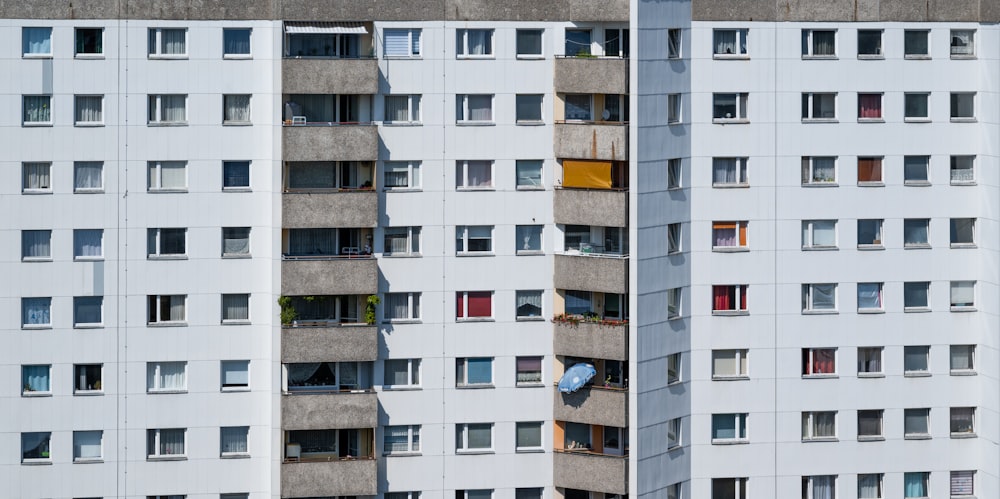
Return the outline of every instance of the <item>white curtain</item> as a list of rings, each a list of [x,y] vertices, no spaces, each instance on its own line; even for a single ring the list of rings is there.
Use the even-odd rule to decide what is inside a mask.
[[[75,189],[99,189],[103,187],[103,181],[102,177],[103,167],[103,162],[96,161],[94,162],[84,162],[80,161],[74,163],[75,171]]]
[[[248,453],[248,427],[221,427],[221,453]]]
[[[101,451],[103,431],[80,431],[74,433],[74,458],[87,459],[98,459],[102,457]]]
[[[384,436],[384,446],[383,451],[388,453],[395,452],[405,452],[409,450],[409,426],[386,426]]]
[[[181,122],[186,121],[186,95],[160,95],[161,115],[161,121],[168,122]]]
[[[391,96],[385,96],[385,121],[392,121],[405,122],[410,121],[409,105],[410,97],[407,95],[393,95]]]
[[[950,353],[950,368],[954,370],[969,370],[973,368],[972,357],[973,350],[971,346],[963,345],[952,345]]]
[[[23,54],[51,54],[51,32],[52,28],[46,27],[26,27],[22,29],[23,43]]]
[[[249,316],[248,304],[249,300],[249,295],[245,294],[224,294],[222,298],[223,316],[226,320],[248,320]]]
[[[25,325],[45,325],[50,324],[50,312],[51,298],[22,298],[23,316],[23,321]]]
[[[246,55],[250,54],[250,29],[224,29],[224,54],[231,55]]]
[[[835,33],[831,31],[812,31],[813,55],[835,55]]]
[[[811,478],[812,484],[812,499],[835,499],[835,490],[836,476],[814,476]]]
[[[385,295],[385,310],[386,318],[391,319],[405,319],[409,318],[409,306],[408,293],[389,293]]]
[[[162,45],[162,54],[168,54],[180,55],[186,53],[186,29],[162,29],[160,30]]]
[[[835,308],[835,296],[836,284],[811,284],[812,300],[812,308],[822,310]]]
[[[159,163],[160,177],[160,187],[166,189],[181,189],[186,187],[186,163],[182,161],[165,161]]]
[[[99,123],[103,121],[102,113],[103,105],[103,96],[76,96],[76,112],[75,121],[86,123]]]
[[[926,220],[904,220],[904,245],[921,244],[928,244],[928,225]]]
[[[737,171],[736,158],[715,158],[713,161],[713,183],[722,184],[736,183],[737,181],[736,175]]]
[[[466,185],[469,187],[488,187],[492,186],[492,165],[490,161],[467,161],[467,177],[468,181]]]
[[[858,301],[858,309],[876,309],[881,308],[881,293],[880,286],[876,283],[860,283],[857,285]]]
[[[881,350],[876,347],[871,347],[867,348],[858,348],[858,371],[865,373],[877,373],[882,372],[881,359]]]
[[[492,53],[491,46],[491,30],[465,30],[468,46],[468,55],[488,55]]]
[[[387,253],[398,253],[403,254],[407,253],[408,248],[407,239],[407,228],[386,228],[385,237],[385,246],[384,251]]]
[[[289,254],[301,256],[306,255],[337,255],[336,229],[294,229],[289,231]]]
[[[183,321],[185,313],[185,295],[171,295],[170,297],[169,321]]]
[[[974,281],[953,281],[951,284],[951,306],[973,306],[974,302]]]
[[[224,361],[222,368],[222,384],[229,386],[245,386],[249,384],[249,361]]]
[[[223,228],[223,242],[224,246],[223,251],[226,254],[249,254],[249,228]]]
[[[492,95],[467,95],[467,102],[469,113],[468,120],[473,121],[492,121]]]
[[[724,228],[717,228],[713,228],[713,246],[720,247],[731,247],[737,245],[736,238],[737,231],[736,227]]]
[[[518,291],[516,294],[516,307],[517,315],[522,317],[529,316],[538,316],[542,309],[542,291]]]
[[[409,176],[409,165],[405,162],[385,162],[384,166],[385,170],[384,178],[385,186],[389,188],[397,187],[400,188],[410,187]]]
[[[51,122],[51,108],[50,104],[51,96],[24,96],[23,99],[24,114],[23,121],[27,123],[44,123]]]
[[[715,54],[737,54],[736,41],[737,36],[735,30],[715,30],[714,34],[715,42]]]
[[[160,388],[167,390],[183,390],[186,386],[186,363],[182,362],[165,362],[159,364],[159,368]]]
[[[50,178],[51,164],[43,162],[29,162],[23,164],[23,188],[28,189],[48,189],[51,187]]]
[[[25,258],[47,258],[51,256],[51,231],[45,230],[27,230],[22,232],[22,256]]]
[[[250,122],[250,95],[224,95],[225,113],[225,121]]]
[[[74,230],[74,256],[79,257],[99,257],[103,255],[102,250],[103,230],[100,229]]]
[[[50,391],[50,366],[46,365],[29,366],[22,366],[22,384],[26,386],[31,391],[46,392]]]
[[[159,455],[183,455],[185,451],[184,445],[185,429],[163,429],[159,431],[160,444],[159,449]]]

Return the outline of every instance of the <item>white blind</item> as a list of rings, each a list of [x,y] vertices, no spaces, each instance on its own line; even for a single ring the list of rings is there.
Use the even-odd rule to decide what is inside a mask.
[[[101,444],[103,431],[80,431],[74,433],[74,457],[85,459],[96,459],[101,457]]]
[[[951,482],[950,486],[951,492],[951,496],[972,496],[974,492],[973,482],[974,484],[974,471],[951,471]]]
[[[245,386],[249,384],[249,361],[226,361],[222,363],[222,382],[224,386]]]
[[[386,56],[410,56],[410,30],[402,29],[386,29],[384,32],[384,50]],[[417,42],[414,42],[414,48],[417,48]],[[419,38],[419,31],[414,32]]]

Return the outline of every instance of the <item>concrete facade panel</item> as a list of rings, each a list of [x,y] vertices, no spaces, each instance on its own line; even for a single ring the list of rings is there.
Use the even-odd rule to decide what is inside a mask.
[[[581,190],[573,189],[557,189],[554,193],[554,222],[562,224],[587,225],[613,227],[627,227],[627,193],[622,191]]]
[[[353,192],[317,193],[285,193],[282,197],[283,227],[287,229],[296,228],[328,228],[375,227],[378,219],[378,195],[373,191],[357,191]]]
[[[776,17],[776,2],[772,0],[693,0],[691,3],[692,19],[696,21],[706,20],[727,21],[773,21]]]
[[[362,294],[369,295],[377,293],[378,266],[375,258],[365,257],[363,258],[341,258],[322,260],[286,260],[282,262],[281,289],[282,295],[351,295]]]
[[[628,459],[624,457],[568,452],[558,452],[553,455],[554,467],[554,486],[623,495],[627,493]]]
[[[691,7],[693,21],[761,21],[846,22],[856,21],[907,22],[975,22],[991,23],[1000,20],[1000,2],[994,0],[832,0],[693,0]]]
[[[308,395],[302,394],[285,395],[281,397],[282,418],[282,428],[286,430],[371,428],[377,427],[378,405],[376,392],[367,393],[341,393]]]
[[[576,392],[565,394],[559,392],[558,388],[554,388],[554,420],[590,424],[597,424],[606,426],[627,427],[627,392],[623,390],[615,390],[592,387],[580,389]]]
[[[374,94],[378,92],[378,84],[379,74],[377,59],[307,59],[287,58],[282,60],[282,91],[287,94]]]
[[[554,142],[555,156],[559,158],[608,160],[624,160],[628,159],[627,148],[627,125],[560,124],[554,126]]]
[[[136,1],[114,0],[90,0],[82,2],[75,2],[71,0],[2,0],[0,4],[0,18],[43,19],[115,19],[119,18],[159,20],[268,20],[274,18],[274,6],[278,0],[142,0]]]
[[[375,458],[362,460],[342,460],[323,462],[286,462],[281,465],[281,497],[285,498],[354,495],[377,495],[377,466]]]
[[[594,2],[590,0],[569,0],[569,20],[577,22],[596,21],[616,21],[625,22],[629,21],[629,0],[612,0],[604,2]]]
[[[560,255],[555,255],[554,287],[558,289],[584,290],[620,294],[627,293],[627,258]]]
[[[378,355],[378,328],[374,326],[354,325],[356,326],[322,327],[291,327],[281,329],[281,362],[286,363],[361,361],[375,361]]]
[[[819,21],[856,20],[856,0],[830,0],[822,2],[811,0],[778,0],[777,13],[778,21]]]
[[[385,21],[415,21],[441,19],[444,13],[445,2],[441,0],[280,0],[277,10],[280,19],[289,20],[318,21],[360,21],[364,20]]]
[[[287,161],[373,161],[377,160],[378,142],[377,126],[373,125],[343,125],[339,126],[283,126],[283,159]]]
[[[553,335],[554,341],[554,354],[588,358],[598,358],[614,360],[628,360],[628,326],[611,326],[585,322],[575,324],[562,322],[555,322]]]
[[[554,91],[562,93],[622,94],[628,93],[628,59],[566,57],[555,59],[555,78]]]

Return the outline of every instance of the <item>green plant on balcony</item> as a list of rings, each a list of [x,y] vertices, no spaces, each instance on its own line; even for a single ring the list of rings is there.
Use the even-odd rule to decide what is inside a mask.
[[[378,295],[372,295],[368,296],[366,300],[365,317],[365,322],[369,325],[374,325],[376,318],[376,309],[377,305],[379,305],[381,301]]]
[[[290,325],[298,318],[298,314],[292,304],[292,298],[288,296],[280,296],[277,301],[280,308],[280,319],[282,325]]]
[[[603,327],[608,327],[623,326],[629,324],[627,319],[620,320],[601,318],[596,312],[589,312],[583,315],[577,314],[558,314],[553,318],[553,322],[567,324],[575,327],[582,323],[591,323]]]

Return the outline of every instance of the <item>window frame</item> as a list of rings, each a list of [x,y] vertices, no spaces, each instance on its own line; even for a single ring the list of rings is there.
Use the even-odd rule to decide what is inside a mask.
[[[102,193],[105,191],[104,186],[104,161],[74,161],[73,165],[74,169],[73,194],[83,194]],[[92,166],[95,165],[100,165],[100,187],[80,187],[81,180],[80,167]]]
[[[977,233],[976,229],[977,223],[977,218],[972,217],[952,218],[949,221],[950,248],[973,248],[977,247]],[[968,240],[961,240],[961,232],[956,225],[964,223],[969,225],[969,235]]]
[[[740,349],[713,349],[711,352],[712,380],[745,380],[750,379],[749,374],[749,349],[744,348]],[[719,361],[731,362],[734,368],[733,370],[737,374],[719,374],[716,369],[716,366]],[[733,353],[731,358],[724,356],[728,353]]]
[[[811,347],[807,348],[802,348],[802,364],[801,377],[805,379],[812,378],[835,378],[839,377],[839,349],[835,347]],[[831,372],[822,372],[822,369],[817,369],[817,365],[822,363],[822,360],[818,358],[821,352],[829,352],[828,355],[832,355],[833,369]]]
[[[382,390],[410,390],[422,388],[421,358],[405,358],[401,359],[383,359],[383,377]],[[387,382],[390,381],[389,372],[390,362],[395,363],[405,363],[407,380],[406,384],[394,384]]]
[[[188,113],[187,108],[188,94],[147,94],[147,126],[188,126]],[[164,106],[166,103],[164,97],[176,97],[183,98],[183,119],[179,120],[166,120],[164,117]]]
[[[223,293],[221,296],[220,322],[223,324],[251,324],[251,293]],[[227,310],[226,301],[227,297],[231,299],[238,299],[242,298],[240,305],[244,302],[246,303],[246,317],[239,317],[235,318],[227,317]]]
[[[421,191],[421,161],[383,161],[383,181],[382,190],[388,192],[395,191],[406,192]],[[387,180],[386,175],[399,172],[393,168],[400,168],[405,165],[406,170],[407,186],[395,186]]]
[[[671,158],[667,160],[667,190],[678,190],[683,188],[683,163],[681,158]]]
[[[147,192],[154,193],[183,193],[188,191],[188,161],[147,161]],[[163,187],[163,173],[165,165],[175,169],[178,165],[183,171],[184,185],[179,187]]]
[[[749,59],[749,28],[713,28],[712,43],[713,59],[731,60],[736,59]],[[720,42],[717,36],[724,32],[734,32],[734,45],[737,51],[733,53],[722,53],[718,52]]]
[[[831,493],[830,497],[837,498],[837,491],[836,493],[838,475],[809,475],[807,476],[802,476],[802,486],[803,494],[802,499],[819,499],[813,494],[821,478],[826,484],[830,485]]]
[[[456,191],[493,191],[497,190],[496,181],[496,162],[492,160],[456,160],[456,183]],[[487,185],[470,185],[470,167],[474,166],[480,168],[486,165],[484,164],[489,164],[489,177]]]
[[[977,280],[954,280],[949,282],[950,311],[957,312],[976,311],[976,296]],[[964,301],[960,302],[956,300],[955,294],[956,292],[956,287],[961,288],[967,287],[971,288],[972,302]]]
[[[21,26],[21,55],[22,59],[51,59],[53,56],[53,28],[50,26]],[[26,34],[33,30],[48,30],[48,37],[47,37],[49,49],[48,53],[40,52],[28,52],[28,41],[25,37]]]
[[[253,58],[253,28],[249,27],[228,27],[223,29],[222,48],[222,59],[237,60],[242,59],[244,60]],[[247,33],[247,41],[248,51],[245,53],[233,53],[227,52],[226,34],[233,32],[245,32]]]
[[[541,125],[545,124],[544,101],[544,94],[535,94],[519,93],[515,95],[515,125]],[[534,109],[534,102],[522,102],[522,100],[526,100],[530,98],[537,98],[537,108],[538,118],[536,119],[521,118],[518,114],[522,108],[522,104],[531,104]]]
[[[40,432],[20,432],[20,446],[21,456],[20,463],[25,464],[52,463],[51,445],[52,431],[42,431]],[[41,440],[39,441],[38,445],[31,449],[25,450],[25,436],[40,435]],[[39,449],[40,457],[25,457],[26,453],[35,449]]]
[[[712,413],[710,420],[710,442],[713,445],[726,444],[745,444],[749,443],[748,423],[749,413]],[[715,422],[717,418],[720,420],[728,419],[729,416],[733,419],[734,437],[721,437],[717,436],[716,427]]]
[[[839,158],[836,156],[803,156],[801,160],[802,173],[801,182],[802,187],[835,187],[839,186]],[[816,177],[822,173],[817,171],[817,160],[832,160],[832,165],[833,177],[828,177],[824,176]]]
[[[104,326],[103,319],[103,300],[104,296],[73,296],[73,328],[77,329],[100,328]],[[98,322],[78,322],[81,314],[79,308],[86,305],[86,301],[97,302],[98,313],[100,314]]]
[[[884,48],[884,29],[857,29],[857,58],[863,60],[874,60],[885,59]],[[862,53],[862,34],[878,34],[878,42],[875,53]]]
[[[383,50],[383,58],[388,59],[418,59],[422,58],[423,40],[422,28],[412,28],[394,27],[392,28],[383,28]],[[407,39],[407,54],[391,53],[388,49],[388,45],[384,41],[388,39],[387,32],[405,32]],[[418,50],[414,53],[414,46]],[[398,35],[401,33],[392,33]]]
[[[422,226],[393,226],[383,228],[383,257],[390,257],[394,258],[407,257],[421,257],[421,242]],[[392,244],[390,244],[390,236],[394,238],[405,237],[405,251],[397,252],[392,250]]]
[[[147,295],[147,326],[187,326],[187,294],[181,294],[169,295],[166,294],[162,295]],[[173,320],[169,319],[163,320],[159,318],[164,311],[162,309],[164,299],[169,298],[169,307],[173,306],[174,297],[180,297],[181,303],[180,305],[183,317],[178,320]],[[155,299],[155,310],[148,309],[153,303]],[[150,320],[154,312],[157,320]],[[169,308],[166,313],[169,317]]]
[[[671,288],[667,289],[666,301],[667,303],[667,320],[674,320],[682,318],[682,288]]]
[[[804,28],[801,30],[802,40],[802,51],[801,58],[804,60],[814,59],[821,60],[833,60],[838,59],[839,45],[838,29],[818,28]],[[815,36],[818,33],[833,33],[833,54],[817,54],[818,41]]]
[[[515,453],[538,452],[545,452],[543,433],[544,433],[544,421],[530,421],[522,422],[515,422]],[[520,434],[519,430],[526,425],[537,426],[539,436],[538,441],[538,445],[519,445],[518,438]]]
[[[865,441],[885,441],[884,409],[860,409],[856,411],[857,423],[857,440],[862,442]],[[878,429],[878,434],[862,434],[862,418],[877,423]]]
[[[525,29],[516,29],[515,36],[515,53],[516,59],[526,59],[530,60],[545,59],[544,36],[545,38],[544,29],[533,29],[527,28]],[[538,34],[538,41],[539,53],[521,53],[521,46],[518,42],[521,32],[528,33],[534,32]]]
[[[21,329],[52,329],[52,324],[51,315],[52,311],[51,304],[52,297],[22,297],[20,306],[21,310]],[[40,311],[44,307],[41,317],[46,322],[28,322],[29,319],[26,306],[34,303]]]
[[[747,491],[749,479],[748,477],[727,477],[723,478],[711,478],[712,495],[712,499],[748,499],[749,496]],[[724,493],[731,489],[734,493],[733,497]],[[716,488],[722,489],[720,493],[717,493]],[[726,487],[724,490],[722,487]]]
[[[930,345],[903,345],[904,352],[903,367],[904,377],[925,377],[931,375],[930,368]],[[922,366],[917,366],[907,365],[907,360],[918,356],[922,358]]]
[[[74,106],[73,123],[75,127],[99,127],[105,125],[104,116],[104,94],[74,94]],[[100,119],[96,121],[86,121],[80,120],[80,110],[81,98],[99,98],[100,102]]]
[[[949,407],[949,428],[950,438],[972,438],[977,436],[977,423],[976,418],[977,412],[977,407],[971,406],[962,406],[958,407]],[[959,421],[957,429],[956,428],[956,421]],[[961,421],[958,420],[961,416]]]
[[[495,320],[495,302],[494,304],[495,295],[494,291],[483,291],[456,291],[456,322],[489,322]],[[488,296],[490,305],[489,316],[484,316],[480,315],[474,316],[470,316],[470,298],[476,298],[480,299],[484,296]]]
[[[930,186],[931,182],[930,155],[905,155],[903,159],[904,163],[904,173],[903,171],[904,180],[903,184],[906,186]],[[924,179],[912,179],[906,178],[909,176],[907,172],[908,168],[907,160],[911,161],[908,166],[918,169],[922,166]]]
[[[545,295],[543,290],[515,290],[515,321],[540,321],[544,320],[545,306],[544,301]],[[538,315],[521,315],[518,304],[522,295],[529,295],[527,294],[536,295],[540,304]]]
[[[250,457],[249,426],[221,426],[219,435],[220,439],[219,457],[223,459],[242,458]],[[244,451],[225,451],[226,431],[234,432],[240,432],[238,435],[243,438],[242,444],[248,450]]]
[[[186,393],[188,390],[188,361],[146,361],[146,394],[159,394]],[[164,373],[162,372],[165,365],[170,365],[170,367],[183,367],[182,372],[182,386],[179,387],[167,388],[163,382]]]
[[[176,228],[147,228],[147,260],[153,260],[187,259],[187,233],[188,229],[183,227]],[[180,234],[181,244],[183,247],[183,251],[179,253],[168,253],[164,251],[169,251],[169,244],[165,235],[175,235]]]
[[[976,369],[976,344],[954,344],[949,346],[949,371],[950,375],[973,375],[977,374]],[[956,353],[967,360],[969,367],[955,367]],[[956,351],[956,348],[963,348],[967,350],[965,353]]]
[[[515,387],[536,387],[543,386],[544,378],[544,356],[517,356],[515,359]],[[539,368],[537,372],[537,380],[523,381],[520,379],[522,374],[526,375],[533,375],[535,371],[531,370],[521,370],[518,361],[522,359],[529,361],[537,361],[539,364]]]
[[[146,461],[169,460],[186,460],[188,447],[187,436],[187,428],[157,428],[153,429],[147,429],[146,434]],[[165,431],[180,431],[182,436],[181,442],[182,452],[178,454],[165,454],[161,452],[161,437]],[[149,448],[152,443],[152,449]]]
[[[923,312],[930,311],[930,281],[907,281],[903,283],[904,287],[904,312]],[[925,303],[922,305],[906,305],[907,287],[913,288],[914,291],[918,291],[917,286],[922,286],[925,299]]]
[[[683,234],[682,223],[677,222],[667,224],[667,254],[669,255],[682,253],[683,249]]]
[[[801,121],[804,123],[835,123],[839,121],[838,112],[838,106],[839,96],[838,92],[802,92],[802,106]],[[822,113],[822,110],[817,110],[817,99],[823,99],[832,95],[832,116],[817,116],[818,113]]]
[[[666,376],[667,386],[669,386],[682,383],[684,380],[682,370],[683,355],[679,351],[666,356]]]
[[[949,118],[951,123],[972,122],[977,122],[976,109],[977,91],[965,92],[950,92],[949,97]],[[965,112],[967,107],[971,107],[971,114]],[[971,100],[971,102],[965,102],[965,98]]]
[[[54,125],[54,110],[52,104],[53,95],[49,94],[22,94],[22,104],[21,125],[24,127],[50,127]],[[38,99],[38,104],[40,104],[42,110],[48,109],[47,114],[47,120],[29,120],[27,98]]]
[[[668,452],[675,449],[681,448],[683,445],[683,424],[681,416],[667,421],[667,448]]]
[[[471,388],[493,388],[495,385],[495,357],[458,357],[455,359],[456,369],[456,374],[455,387],[464,389]],[[469,360],[484,361],[489,359],[490,369],[490,379],[485,382],[468,382]]]
[[[922,249],[930,248],[930,223],[931,219],[927,218],[907,218],[903,220],[904,250],[909,248]],[[924,237],[923,241],[907,242],[907,235],[915,236],[919,234],[921,228],[923,229]]]
[[[189,30],[185,27],[149,27],[147,31],[147,59],[187,59],[189,53],[188,46]],[[181,31],[184,33],[183,42],[183,53],[164,53],[164,33],[168,31]]]
[[[857,376],[860,378],[878,378],[885,377],[884,370],[884,347],[880,346],[860,346],[856,348],[857,358]],[[869,363],[873,364],[877,364],[878,371],[870,371],[868,370],[862,371],[862,368],[870,368]],[[867,360],[871,356],[862,354],[863,350],[867,353],[877,353],[877,360]]]
[[[857,312],[860,314],[869,313],[885,313],[884,302],[884,282],[859,282],[857,285]],[[862,286],[874,286],[877,294],[877,307],[862,307]]]
[[[680,93],[671,93],[667,95],[667,115],[666,119],[668,125],[674,125],[681,124],[683,119],[682,104],[682,98]]]
[[[949,497],[954,498],[971,498],[975,497],[976,474],[976,470],[951,470],[949,476],[949,485],[950,493]]]
[[[977,55],[976,45],[977,29],[951,29],[949,36],[950,43],[949,44],[950,49],[949,54],[951,59],[975,59]],[[968,38],[968,45],[964,45],[968,49],[963,49],[956,45],[956,40],[961,42],[962,34],[967,34]]]
[[[422,453],[421,442],[421,425],[416,424],[412,425],[385,425],[383,429],[382,456],[394,456],[419,455]],[[389,432],[390,428],[397,430],[405,428],[406,432],[405,442],[406,450],[392,450],[390,443],[390,436]]]
[[[930,408],[904,408],[904,424],[903,426],[904,440],[923,439],[931,439],[931,427]],[[926,431],[911,431],[907,429],[906,421],[911,417],[922,417]],[[923,411],[922,415],[917,411]]]
[[[931,31],[928,29],[904,29],[904,43],[903,45],[904,59],[913,59],[917,60],[924,59],[931,59]],[[908,35],[916,35],[919,34],[923,34],[925,48],[925,52],[921,53],[915,52],[910,52],[911,48],[907,42]],[[911,40],[910,43],[916,43],[916,40]]]
[[[976,155],[950,155],[950,185],[976,185]],[[965,175],[957,175],[956,173],[962,171],[966,171],[970,172]]]
[[[674,60],[683,58],[683,32],[681,28],[667,28],[667,59],[672,59]]]
[[[72,432],[73,448],[72,459],[74,463],[88,463],[86,462],[96,463],[103,462],[104,453],[103,440],[103,430],[76,430]],[[78,441],[78,437],[86,435],[92,436],[98,434],[98,455],[94,457],[85,457],[80,455],[83,442]]]
[[[748,172],[749,157],[712,157],[712,170],[713,188],[746,188],[750,186]],[[727,178],[729,170],[732,165],[734,182],[718,182],[717,179],[720,173],[719,167],[724,167]]]
[[[222,191],[227,192],[247,192],[251,191],[251,171],[252,161],[248,160],[222,160]],[[245,165],[246,175],[241,172],[236,172],[230,175],[229,167],[238,168],[242,169]],[[244,178],[246,179],[245,185],[232,184],[234,185],[226,185],[232,181],[238,181]]]
[[[20,393],[21,397],[49,397],[53,395],[52,384],[53,386],[52,368],[52,364],[21,364],[21,388]],[[48,389],[44,390],[32,387],[32,383],[28,381],[31,377],[25,369],[33,369],[44,368],[46,372],[45,379]]]
[[[391,126],[412,126],[422,124],[422,105],[421,107],[422,94],[387,94],[383,96],[383,120],[381,124]],[[406,100],[406,108],[407,120],[396,120],[392,119],[388,112],[390,99]]]
[[[802,251],[829,250],[835,250],[839,249],[839,241],[838,220],[824,219],[826,220],[801,220],[801,232],[802,236],[801,247]],[[817,224],[832,224],[833,241],[832,245],[820,244],[816,244],[816,236]]]
[[[494,243],[495,233],[495,226],[491,225],[456,225],[456,256],[495,256],[495,247]],[[481,240],[486,238],[480,237],[472,237],[470,234],[472,228],[479,228],[480,231],[484,228],[489,228],[489,249],[485,250],[470,250],[470,243],[474,240]],[[457,243],[460,238],[462,243],[460,250]]]
[[[825,314],[835,314],[839,313],[839,298],[838,294],[839,283],[802,283],[802,315]],[[832,286],[832,291],[833,303],[831,307],[818,307],[816,302],[817,286]]]
[[[221,123],[225,126],[245,126],[252,125],[252,94],[222,94],[222,118]],[[230,108],[229,101],[246,98],[246,104],[243,110],[246,115],[246,119],[237,119],[228,115]]]
[[[232,258],[251,258],[251,237],[252,227],[221,227],[221,239],[222,243],[221,254],[221,258],[227,259]],[[242,238],[232,238],[227,239],[227,231],[233,232],[239,230],[246,230],[247,248],[246,252],[226,253],[226,240],[237,240]]]
[[[749,284],[725,284],[721,285],[712,285],[713,300],[712,305],[712,315],[718,316],[733,315],[749,315],[748,294]],[[715,296],[723,289],[726,293],[728,298],[732,292],[733,302],[733,307],[722,309],[716,309]]]
[[[881,187],[885,186],[884,156],[857,156],[857,185],[863,187]],[[877,174],[877,180],[862,180],[863,170],[866,166],[870,168],[873,175]]]
[[[421,321],[420,310],[420,306],[421,292],[393,292],[391,293],[385,293],[385,297],[383,307],[383,323],[417,323]],[[399,318],[389,317],[390,308],[388,307],[389,299],[393,295],[406,295],[407,301],[407,313],[408,317],[404,318]]]
[[[21,242],[21,256],[20,260],[23,262],[49,262],[53,261],[52,254],[52,230],[48,229],[33,229],[29,230],[20,230]],[[30,255],[33,244],[38,244],[40,247],[47,246],[48,254]],[[45,244],[40,244],[44,238]]]
[[[526,159],[515,160],[515,189],[519,191],[530,190],[546,190],[544,177],[545,165],[545,161],[540,159],[536,160]],[[529,175],[522,175],[522,166],[526,170],[530,169],[534,164],[538,164],[538,170],[537,183],[532,173],[534,172],[528,171]]]
[[[73,395],[98,395],[103,393],[103,364],[73,364]],[[97,372],[97,380],[91,380],[87,370],[96,368]],[[88,384],[89,388],[80,388],[79,384],[81,380],[86,380],[93,383]]]
[[[931,472],[903,472],[904,494],[904,499],[926,499],[930,497],[931,490],[930,485]],[[925,495],[919,496],[909,496],[905,489],[907,483],[907,479],[913,477],[917,479],[921,482],[921,487],[925,493]]]
[[[50,194],[53,192],[52,185],[52,162],[21,162],[21,194]],[[29,173],[29,169],[36,169],[40,171]]]
[[[904,113],[904,122],[910,122],[923,123],[932,122],[931,118],[930,107],[931,107],[930,92],[904,92],[904,101],[903,105]],[[923,98],[924,115],[922,116],[911,115],[910,112],[911,111],[910,100]]]
[[[456,423],[456,441],[455,454],[479,454],[494,453],[495,439],[494,431],[495,427],[494,423]],[[476,426],[478,430],[482,430],[482,426],[488,426],[490,434],[490,442],[489,447],[477,447],[473,448],[469,447],[469,431],[471,426]]]
[[[748,110],[749,96],[749,92],[733,92],[729,93],[721,92],[717,92],[712,94],[713,101],[712,102],[713,113],[712,122],[717,124],[722,123],[749,123]],[[733,97],[735,102],[735,116],[717,116],[720,112],[720,104],[719,100],[728,97]]]
[[[525,225],[515,225],[515,255],[540,255],[544,254],[544,225],[529,224]],[[530,242],[537,232],[538,248],[526,248],[526,246],[531,246]]]
[[[838,411],[834,410],[832,411],[804,411],[801,413],[802,421],[802,442],[839,441],[838,435],[839,417]],[[820,424],[819,417],[831,417],[831,414],[833,419],[833,431],[832,435],[827,435],[819,434],[818,425]]]
[[[250,360],[220,360],[219,369],[220,367],[220,392],[233,392],[250,391],[250,379],[251,371]],[[226,384],[227,374],[230,373],[238,374],[245,373],[246,379],[246,383],[236,383]]]
[[[857,92],[857,121],[860,123],[885,123],[884,108],[884,92]],[[878,105],[877,110],[877,116],[863,116],[864,110],[862,103],[863,98],[870,98],[872,97],[877,97]]]
[[[460,28],[456,30],[456,59],[496,59],[496,50],[495,29],[491,28]],[[473,54],[469,53],[469,32],[486,32],[487,36],[486,41],[485,39],[487,52],[483,54]]]

